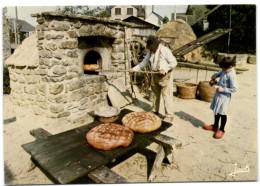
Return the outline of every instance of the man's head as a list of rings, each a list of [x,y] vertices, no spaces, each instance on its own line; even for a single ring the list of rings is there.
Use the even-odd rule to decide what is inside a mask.
[[[160,43],[160,42],[157,37],[153,36],[149,36],[147,42],[147,48],[154,53],[155,53]]]

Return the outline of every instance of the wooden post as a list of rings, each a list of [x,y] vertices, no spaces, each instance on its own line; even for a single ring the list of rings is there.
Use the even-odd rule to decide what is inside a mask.
[[[208,70],[206,70],[205,81],[207,80],[207,74]]]
[[[176,14],[177,10],[176,12],[177,6],[176,4],[174,7],[174,20],[178,19],[177,18],[177,12]]]
[[[199,69],[197,69],[196,80],[196,85],[198,81]]]

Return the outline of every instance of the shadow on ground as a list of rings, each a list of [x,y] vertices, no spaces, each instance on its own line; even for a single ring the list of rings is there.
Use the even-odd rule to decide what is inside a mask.
[[[198,128],[201,127],[202,129],[205,124],[204,122],[189,114],[185,112],[181,111],[178,112],[175,112],[175,115],[181,118],[182,119],[183,119],[190,122],[193,126]]]
[[[4,164],[4,179],[5,177],[4,183],[6,184],[10,184],[11,182],[12,180],[13,182],[14,177],[12,173],[6,164]]]

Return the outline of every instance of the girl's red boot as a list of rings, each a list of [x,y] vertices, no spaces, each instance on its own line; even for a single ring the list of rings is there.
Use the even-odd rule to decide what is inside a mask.
[[[222,131],[218,129],[215,135],[215,138],[220,139],[222,138],[225,133],[225,132]]]
[[[216,128],[212,125],[204,125],[204,129],[206,130],[217,131],[219,129],[217,128]]]

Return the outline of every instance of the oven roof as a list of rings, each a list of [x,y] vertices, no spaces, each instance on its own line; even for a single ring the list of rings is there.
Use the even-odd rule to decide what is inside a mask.
[[[124,21],[120,21],[114,20],[103,18],[94,17],[81,14],[67,14],[59,12],[41,12],[43,13],[31,14],[32,17],[50,16],[55,17],[62,17],[76,19],[80,19],[89,21],[94,22],[100,22],[113,24],[117,24],[130,27],[134,27],[134,24],[125,22]]]

